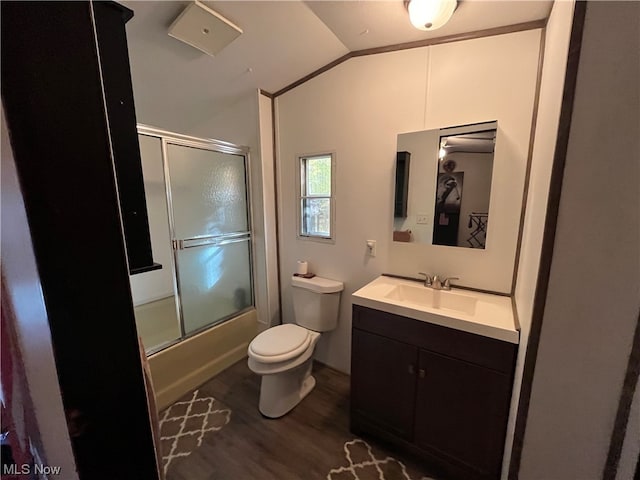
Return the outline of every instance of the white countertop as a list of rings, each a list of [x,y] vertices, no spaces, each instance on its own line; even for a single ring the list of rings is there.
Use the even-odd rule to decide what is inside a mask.
[[[450,291],[434,290],[425,287],[419,282],[385,276],[381,276],[352,294],[352,300],[354,304],[443,326],[517,344],[519,343],[519,332],[516,326],[510,297],[490,294],[455,288]],[[424,287],[425,298],[432,299],[424,302],[408,299],[398,299],[394,292],[398,288],[402,289],[405,284],[410,291],[420,293]],[[473,304],[473,308],[455,308],[457,300],[463,305]],[[450,304],[454,309],[440,307],[444,304]]]

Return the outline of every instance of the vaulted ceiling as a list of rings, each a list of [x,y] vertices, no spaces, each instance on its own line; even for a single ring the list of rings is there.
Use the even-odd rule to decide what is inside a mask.
[[[244,33],[213,58],[169,36],[166,32],[173,21],[190,2],[178,1],[123,1],[136,15],[127,25],[130,57],[138,117],[142,122],[169,113],[175,114],[196,113],[228,106],[257,87],[270,92],[275,92],[351,51],[383,46],[528,22],[548,17],[552,1],[506,1],[462,0],[449,23],[437,31],[423,32],[411,27],[403,0],[311,1],[209,1],[204,3],[240,27]]]

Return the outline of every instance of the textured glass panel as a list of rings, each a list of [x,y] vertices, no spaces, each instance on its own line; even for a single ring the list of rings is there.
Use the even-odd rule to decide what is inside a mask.
[[[245,165],[244,156],[216,152],[197,148],[168,144],[167,147],[176,239],[185,239],[199,236],[214,235],[248,230],[248,225]]]
[[[249,252],[250,240],[216,246],[199,246],[178,251],[178,273],[185,330],[187,334],[208,325],[212,325],[253,304],[253,297],[251,283],[250,256]]]
[[[309,235],[327,237],[331,237],[330,226],[330,198],[304,198],[302,201],[302,215],[303,235]]]
[[[312,196],[318,195],[321,196],[331,196],[331,156],[326,157],[310,157],[305,159],[306,165],[306,196]]]
[[[141,338],[146,351],[150,352],[178,340],[181,336],[180,325],[176,308],[172,263],[173,259],[168,219],[168,212],[162,154],[162,146],[160,138],[144,135],[138,135],[142,164],[145,194],[154,260],[163,265],[162,269],[137,275],[130,276],[130,281],[138,334]]]

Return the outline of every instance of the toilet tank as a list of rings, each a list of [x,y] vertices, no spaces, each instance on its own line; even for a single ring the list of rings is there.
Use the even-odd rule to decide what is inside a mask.
[[[298,325],[314,331],[321,332],[332,330],[336,328],[338,320],[340,295],[345,285],[341,282],[316,276],[309,279],[293,276],[291,280],[295,321]]]

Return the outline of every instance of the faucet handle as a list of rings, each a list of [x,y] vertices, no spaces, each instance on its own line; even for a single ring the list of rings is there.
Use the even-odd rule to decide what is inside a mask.
[[[419,275],[424,275],[425,277],[425,286],[430,286],[432,283],[432,279],[431,275],[424,272],[418,272]]]
[[[459,280],[459,277],[449,277],[445,279],[443,285],[443,289],[448,290],[452,289],[451,288],[450,280]]]

